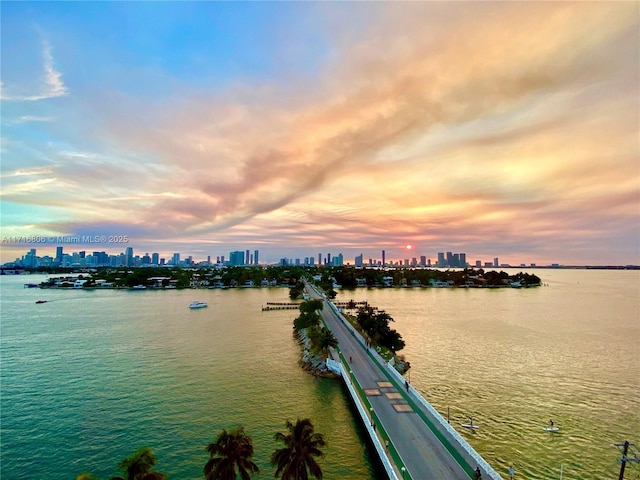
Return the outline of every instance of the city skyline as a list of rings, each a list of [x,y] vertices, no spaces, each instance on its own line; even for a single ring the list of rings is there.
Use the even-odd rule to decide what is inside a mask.
[[[640,264],[640,46],[640,6],[635,2],[427,2],[333,3],[111,2],[107,3],[3,2],[1,21],[2,42],[0,207],[2,244],[0,263],[11,262],[30,248],[55,248],[54,241],[43,245],[14,241],[25,238],[91,237],[99,240],[77,248],[89,251],[135,248],[139,252],[187,253],[196,258],[226,254],[243,246],[265,253],[264,264],[283,258],[342,252],[351,263],[361,252],[367,260],[385,249],[389,259],[413,258],[406,249],[427,253],[467,251],[467,263],[499,257],[504,264],[633,265]],[[128,244],[101,242],[102,238],[128,238]]]
[[[55,246],[55,253],[49,249],[31,248],[13,261],[2,264],[4,268],[73,267],[133,267],[166,266],[191,267],[206,266],[271,266],[275,265],[330,266],[373,267],[442,268],[537,268],[560,267],[598,267],[592,264],[564,264],[560,263],[540,264],[533,262],[510,263],[503,261],[498,255],[488,259],[469,256],[464,252],[440,251],[428,254],[415,250],[413,246],[405,246],[404,256],[391,257],[386,250],[382,250],[373,255],[366,256],[362,253],[350,257],[339,251],[320,251],[315,254],[309,251],[304,252],[302,258],[290,251],[288,255],[278,257],[266,254],[268,260],[264,260],[264,253],[257,249],[235,250],[220,254],[208,255],[204,258],[195,257],[187,252],[175,252],[168,254],[157,252],[137,252],[131,245],[120,251],[88,250],[64,250],[69,247],[83,247],[75,243]],[[638,264],[615,265],[598,265],[604,267],[625,267],[640,268]]]

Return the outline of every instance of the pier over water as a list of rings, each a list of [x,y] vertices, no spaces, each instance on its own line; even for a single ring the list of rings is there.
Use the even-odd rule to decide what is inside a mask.
[[[479,468],[482,479],[498,479],[502,478],[393,367],[368,346],[362,337],[341,314],[337,307],[307,282],[306,286],[311,298],[323,300],[322,318],[339,342],[339,351],[333,353],[333,367],[340,372],[387,474],[392,479],[409,479],[450,480],[476,478],[475,472]]]

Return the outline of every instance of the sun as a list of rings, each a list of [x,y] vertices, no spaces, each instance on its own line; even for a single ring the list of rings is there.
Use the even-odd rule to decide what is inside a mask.
[[[410,250],[414,247],[412,245],[408,244],[404,247],[408,250]]]

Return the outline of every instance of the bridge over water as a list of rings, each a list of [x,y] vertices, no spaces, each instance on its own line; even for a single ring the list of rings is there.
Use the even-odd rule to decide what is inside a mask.
[[[401,375],[372,349],[368,348],[364,339],[341,314],[338,308],[311,285],[306,284],[310,297],[323,300],[322,318],[339,342],[339,351],[334,353],[333,367],[339,370],[385,469],[391,479],[436,480],[451,480],[475,478],[475,470],[479,468],[483,479],[498,479],[502,478]]]

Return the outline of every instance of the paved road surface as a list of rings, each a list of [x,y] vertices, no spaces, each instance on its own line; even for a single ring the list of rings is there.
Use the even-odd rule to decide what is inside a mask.
[[[321,313],[325,322],[337,338],[343,357],[350,362],[350,368],[358,383],[364,391],[373,408],[373,413],[389,436],[389,442],[396,448],[412,479],[444,480],[469,479],[470,475],[459,464],[421,417],[414,410],[416,402],[409,402],[405,388],[389,377],[383,366],[371,355],[366,346],[362,344],[362,338],[354,335],[343,323],[342,319],[327,305],[326,301]],[[312,289],[308,289],[313,298],[321,298]],[[398,471],[398,476],[402,479],[402,474]]]

